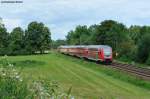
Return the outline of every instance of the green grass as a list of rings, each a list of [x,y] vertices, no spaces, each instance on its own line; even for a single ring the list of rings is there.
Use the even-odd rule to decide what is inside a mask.
[[[72,93],[75,97],[77,99],[100,99],[100,97],[103,99],[150,99],[150,90],[143,87],[140,87],[132,83],[128,83],[127,80],[129,78],[121,78],[120,80],[120,76],[112,75],[113,70],[108,69],[102,66],[103,65],[96,64],[92,62],[83,61],[82,59],[78,59],[71,57],[52,52],[51,54],[43,55],[23,56],[10,56],[8,59],[18,67],[22,67],[23,69],[22,70],[23,74],[25,77],[29,77],[33,79],[37,79],[40,77],[45,79],[54,80],[58,81],[66,90],[67,91],[72,85]]]

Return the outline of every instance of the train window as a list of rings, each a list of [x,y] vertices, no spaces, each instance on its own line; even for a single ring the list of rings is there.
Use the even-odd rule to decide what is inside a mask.
[[[96,51],[98,51],[98,49],[94,48],[89,48],[89,50]]]

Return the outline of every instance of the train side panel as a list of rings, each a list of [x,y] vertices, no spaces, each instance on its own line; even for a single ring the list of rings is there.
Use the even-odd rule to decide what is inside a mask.
[[[87,54],[88,59],[97,60],[98,60],[98,50],[93,48],[89,48],[91,49],[88,49],[88,54],[87,52],[88,56]]]

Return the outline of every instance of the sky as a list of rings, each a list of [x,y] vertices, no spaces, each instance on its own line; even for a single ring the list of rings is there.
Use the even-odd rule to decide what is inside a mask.
[[[10,30],[11,32],[13,28],[20,26],[24,29],[26,29],[28,24],[32,21],[35,21],[42,22],[47,26],[48,26],[52,34],[52,36],[51,34],[53,40],[61,39],[65,39],[65,37],[69,31],[74,29],[77,25],[85,25],[89,26],[93,24],[99,24],[101,21],[110,19],[118,21],[128,26],[133,25],[150,25],[150,8],[149,3],[150,5],[150,0],[21,0],[24,2],[19,4],[17,3],[10,4],[0,3],[0,16],[3,20],[3,22],[10,33]]]

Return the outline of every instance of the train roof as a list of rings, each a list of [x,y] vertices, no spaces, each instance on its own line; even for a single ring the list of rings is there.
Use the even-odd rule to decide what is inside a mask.
[[[106,45],[91,45],[87,46],[87,48],[112,48],[110,46]]]
[[[86,46],[80,45],[76,45],[78,46],[72,45],[68,45],[70,46],[61,46],[58,48],[84,48]]]
[[[110,46],[106,45],[85,45],[87,46],[83,45],[71,45],[67,46],[61,46],[58,48],[97,48],[95,49],[102,48],[112,48]]]

